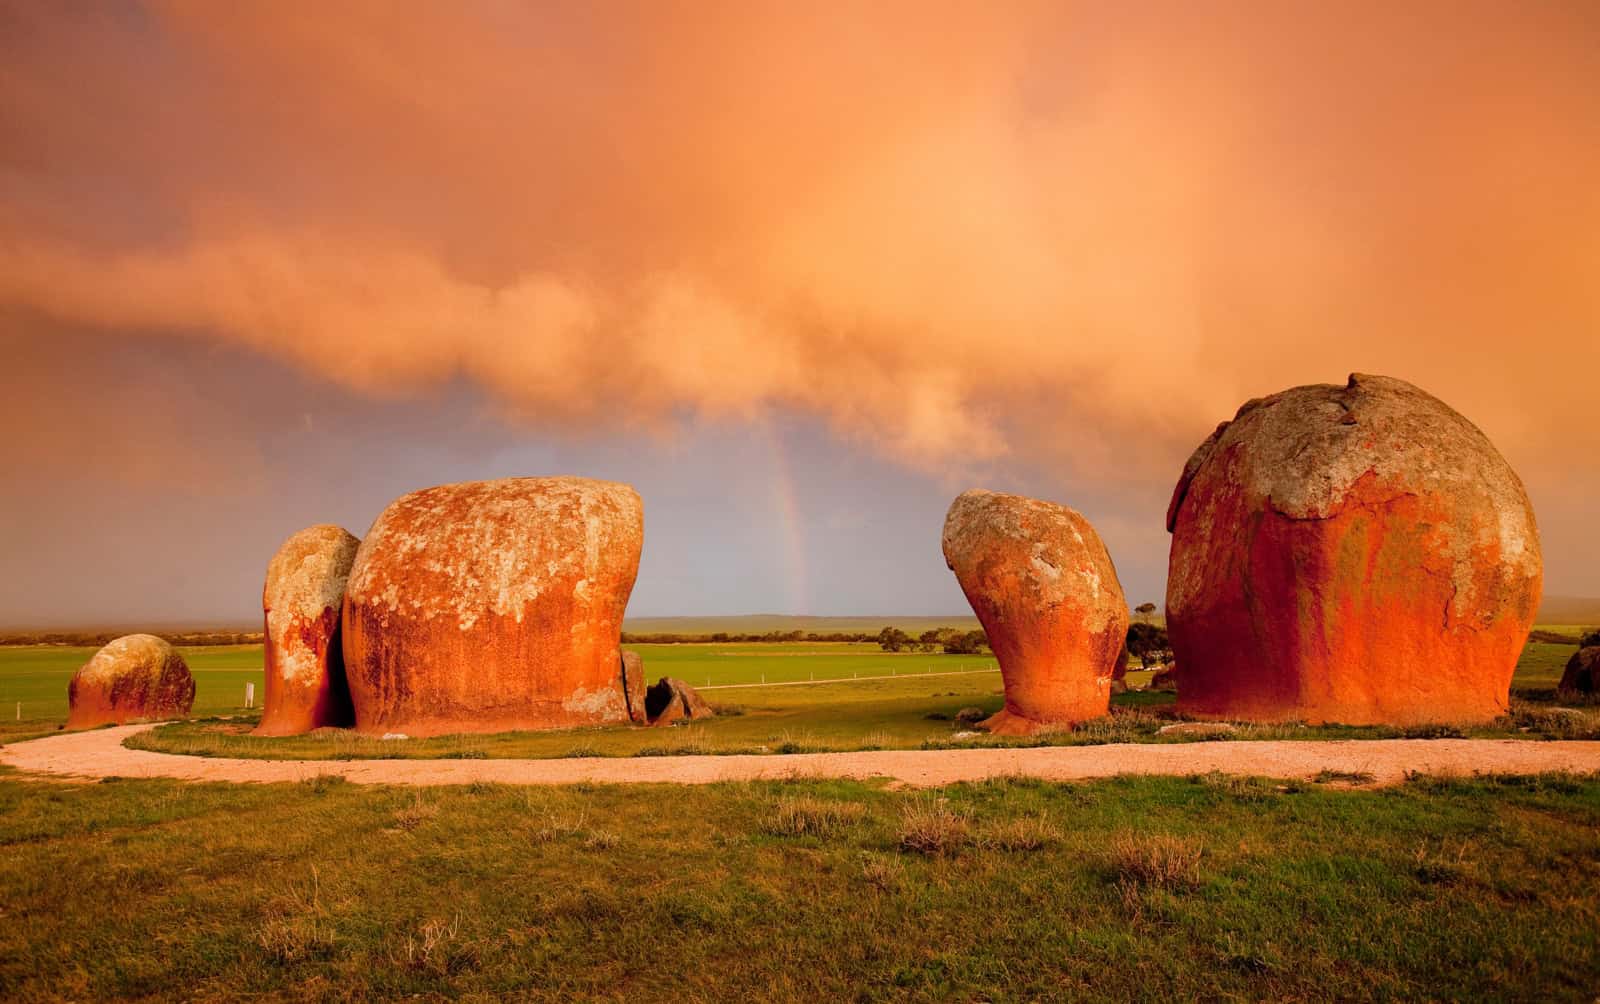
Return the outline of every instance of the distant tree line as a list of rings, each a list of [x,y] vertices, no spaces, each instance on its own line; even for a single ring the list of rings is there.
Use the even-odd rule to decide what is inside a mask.
[[[61,646],[102,646],[130,632],[111,632],[57,631],[53,632],[0,632],[0,645]],[[152,632],[175,646],[198,646],[260,644],[264,639],[261,631],[214,631]]]
[[[965,655],[981,654],[987,647],[987,637],[982,629],[964,631],[951,628],[929,629],[914,638],[898,628],[889,626],[882,629],[875,640],[884,651],[893,652],[903,651]]]
[[[841,642],[868,643],[878,641],[880,635],[869,633],[837,632],[826,633],[795,631],[772,631],[761,633],[653,633],[621,632],[622,644],[675,644]]]

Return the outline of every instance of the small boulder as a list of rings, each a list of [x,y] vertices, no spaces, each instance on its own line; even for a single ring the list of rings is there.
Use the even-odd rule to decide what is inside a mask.
[[[1091,524],[1077,511],[1051,502],[975,489],[956,497],[949,510],[942,533],[942,552],[985,631],[1003,675],[1005,706],[983,724],[991,733],[1021,735],[1103,716],[1108,712],[1111,688],[1126,642],[1130,614],[1111,558]]]
[[[1580,649],[1569,661],[1557,689],[1559,693],[1586,694],[1595,694],[1600,680],[1600,645]]]
[[[667,726],[681,720],[699,720],[715,716],[714,712],[693,687],[676,678],[663,677],[646,691],[644,705],[649,724],[656,726]]]
[[[101,649],[75,673],[69,684],[69,729],[89,728],[108,723],[121,724],[132,721],[169,719],[187,716],[194,702],[195,682],[182,656],[165,640],[148,634],[133,634],[113,640]]]
[[[967,707],[958,711],[955,717],[956,721],[961,723],[970,725],[979,723],[989,716],[983,709],[976,707]]]
[[[254,733],[269,736],[301,734],[323,726],[351,726],[354,720],[344,666],[340,634],[340,620],[346,584],[360,541],[337,525],[317,525],[290,535],[269,563],[263,592],[265,687],[262,719]]]

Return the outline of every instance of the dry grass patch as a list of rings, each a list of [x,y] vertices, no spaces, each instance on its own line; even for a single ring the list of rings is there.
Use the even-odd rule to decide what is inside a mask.
[[[942,856],[956,853],[970,841],[972,827],[966,814],[951,807],[944,797],[911,800],[902,806],[898,845],[903,851],[931,856]]]
[[[904,865],[894,859],[877,854],[868,854],[863,856],[861,872],[863,880],[880,891],[891,892],[898,890],[902,884],[904,873]]]
[[[989,824],[982,828],[976,842],[982,849],[1009,852],[1032,852],[1042,850],[1059,842],[1061,837],[1060,829],[1044,815],[1017,818]]]
[[[866,805],[859,803],[828,800],[805,796],[780,798],[763,824],[763,831],[771,835],[793,837],[810,836],[825,839],[835,836],[861,821],[866,816]]]
[[[1194,840],[1165,834],[1143,835],[1122,832],[1113,841],[1111,847],[1113,869],[1120,884],[1141,889],[1151,888],[1173,891],[1182,891],[1198,887],[1201,876],[1200,866],[1204,851],[1202,845]]]
[[[332,926],[321,899],[320,875],[313,866],[311,881],[305,887],[291,886],[288,891],[267,906],[263,920],[256,929],[254,939],[267,956],[279,962],[290,963],[308,959],[325,957],[333,948],[334,936]]]
[[[599,851],[610,851],[620,846],[622,842],[620,834],[613,830],[593,827],[588,824],[586,813],[563,814],[544,810],[530,833],[530,841],[536,844],[545,844],[564,838],[576,840],[585,849]]]
[[[412,803],[397,810],[394,814],[394,820],[397,828],[410,833],[425,822],[437,817],[439,809],[436,804],[425,801],[420,793],[414,795]]]

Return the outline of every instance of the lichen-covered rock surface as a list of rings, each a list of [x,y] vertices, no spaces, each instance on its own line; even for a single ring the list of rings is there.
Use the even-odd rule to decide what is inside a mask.
[[[346,588],[342,644],[357,728],[367,732],[401,732],[412,736],[550,728],[630,720],[619,641],[622,618],[637,572],[644,533],[640,496],[628,485],[571,477],[507,479],[437,486],[401,497],[384,510],[361,543]]]
[[[194,702],[195,682],[182,656],[165,640],[148,634],[134,634],[115,639],[103,647],[73,675],[69,683],[69,730],[145,720],[160,720],[187,716]]]
[[[1195,451],[1178,482],[1167,515],[1173,537],[1167,595],[1167,627],[1182,674],[1178,708],[1199,716],[1360,724],[1483,721],[1507,710],[1510,680],[1540,601],[1543,566],[1534,515],[1522,483],[1482,432],[1442,402],[1402,380],[1357,374],[1344,385],[1307,385],[1247,403]]]
[[[254,732],[268,736],[299,734],[321,727],[351,725],[354,720],[343,663],[340,623],[345,588],[360,541],[337,525],[318,525],[299,531],[286,540],[269,564],[263,592],[265,686],[262,720]]]
[[[1014,495],[973,489],[953,501],[943,529],[943,554],[986,632],[1003,674],[1005,707],[982,724],[992,733],[1029,734],[1043,727],[1069,725],[1106,714],[1117,664],[1126,641],[1130,615],[1113,563],[1097,533],[1084,517],[1066,506]]]

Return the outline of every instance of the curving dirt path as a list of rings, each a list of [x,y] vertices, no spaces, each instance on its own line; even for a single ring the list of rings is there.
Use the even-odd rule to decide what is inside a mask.
[[[1324,770],[1371,774],[1376,784],[1399,783],[1409,771],[1437,775],[1485,773],[1600,772],[1600,742],[1511,740],[1235,741],[1011,749],[572,759],[287,761],[195,757],[128,749],[121,744],[127,737],[155,726],[142,724],[47,737],[0,747],[0,763],[31,773],[62,778],[161,777],[194,781],[285,782],[329,774],[364,784],[441,785],[481,782],[516,784],[625,783],[704,784],[718,781],[834,777],[863,779],[885,777],[909,786],[924,787],[1003,776],[1024,776],[1065,781],[1129,774],[1178,775],[1213,772],[1291,779],[1311,778]]]

